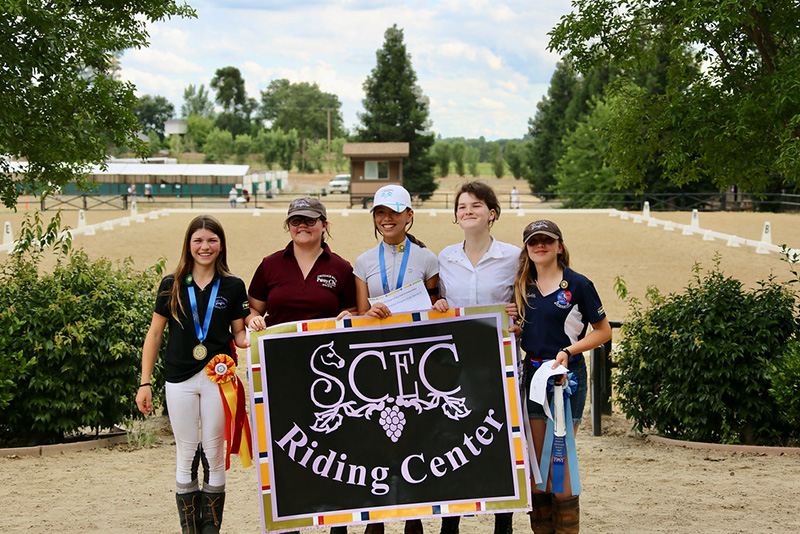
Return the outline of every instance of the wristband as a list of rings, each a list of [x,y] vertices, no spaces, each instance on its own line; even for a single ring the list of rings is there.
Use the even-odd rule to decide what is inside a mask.
[[[566,348],[562,348],[558,351],[560,352],[564,352],[568,355],[568,361],[570,357],[571,358],[572,355],[570,351]]]
[[[152,383],[147,382],[149,383],[140,384],[139,387],[140,388],[146,386],[152,387],[151,384]]]

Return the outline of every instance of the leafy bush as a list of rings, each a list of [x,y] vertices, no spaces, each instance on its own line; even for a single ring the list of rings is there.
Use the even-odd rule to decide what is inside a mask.
[[[702,275],[700,267],[696,266],[693,280],[682,294],[663,295],[653,288],[648,292],[649,310],[633,300],[631,315],[623,328],[618,359],[619,371],[617,382],[620,405],[637,430],[654,429],[661,434],[673,438],[708,442],[776,444],[796,436],[798,427],[790,425],[777,399],[792,396],[783,386],[797,387],[797,382],[782,385],[782,379],[775,381],[780,369],[797,359],[797,347],[793,340],[800,325],[794,294],[771,278],[753,290],[746,290],[740,281],[722,275],[717,258],[713,269]],[[800,366],[794,361],[794,372],[800,375]],[[792,402],[799,403],[795,394]]]
[[[106,259],[92,261],[81,251],[72,251],[66,260],[61,255],[52,273],[41,273],[37,270],[43,246],[62,247],[62,252],[69,251],[69,242],[58,242],[56,223],[43,232],[37,215],[35,222],[27,220],[22,229],[21,244],[10,260],[0,270],[0,441],[3,445],[50,443],[87,428],[95,429],[108,428],[138,413],[134,401],[139,381],[142,344],[152,315],[153,289],[159,278],[163,262],[143,272],[134,269],[129,259],[116,266]]]

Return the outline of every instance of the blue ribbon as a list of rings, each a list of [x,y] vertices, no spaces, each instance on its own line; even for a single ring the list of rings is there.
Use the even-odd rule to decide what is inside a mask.
[[[195,294],[194,287],[189,285],[188,290],[189,298],[191,306],[192,316],[196,334],[198,340],[202,343],[207,336],[210,324],[211,317],[213,313],[216,297],[221,279],[217,278],[212,287],[203,323],[201,327]]]
[[[553,466],[551,484],[551,492],[556,493],[564,493],[564,464],[566,459],[569,466],[569,472],[572,491],[572,495],[579,495],[581,491],[571,407],[570,397],[577,387],[577,382],[572,372],[567,373],[567,384],[564,390],[564,403],[566,436],[555,436],[554,419],[548,417],[547,422],[546,435],[540,462],[540,470],[542,477],[542,482],[536,485],[540,491],[547,491],[546,489],[551,460]],[[548,390],[552,393],[552,377],[548,385]]]
[[[397,278],[396,289],[402,288],[405,271],[407,266],[411,246],[409,238],[407,236],[404,243],[404,249],[403,256],[399,272]],[[390,292],[390,287],[388,282],[383,243],[378,248],[380,274],[385,295]]]

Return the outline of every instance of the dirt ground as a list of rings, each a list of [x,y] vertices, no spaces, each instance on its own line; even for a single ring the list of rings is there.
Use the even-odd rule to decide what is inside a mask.
[[[604,436],[595,438],[585,423],[577,437],[583,489],[581,504],[583,532],[691,532],[695,533],[800,532],[800,457],[700,451],[653,443],[631,433],[623,416],[617,413],[604,421]],[[174,495],[174,447],[169,429],[155,419],[149,425],[161,438],[159,446],[129,451],[121,447],[38,458],[0,457],[0,475],[6,482],[0,489],[4,512],[0,527],[2,533],[179,532]],[[623,277],[632,295],[642,297],[650,284],[664,291],[680,291],[692,276],[691,266],[697,261],[710,268],[717,253],[724,271],[751,286],[773,274],[782,281],[788,277],[787,267],[776,254],[758,255],[752,247],[730,248],[723,242],[706,242],[699,236],[685,236],[595,212],[538,212],[525,208],[523,217],[511,210],[504,211],[492,232],[498,239],[519,245],[524,224],[539,218],[551,218],[561,226],[574,268],[594,280],[611,320],[624,320],[628,305],[615,297],[614,277]],[[187,223],[196,214],[176,213],[74,239],[90,255],[117,259],[130,256],[138,267],[145,268],[164,256],[174,269]],[[216,214],[227,231],[230,267],[248,283],[261,257],[285,246],[289,239],[281,225],[285,215],[241,210]],[[765,221],[771,221],[774,243],[800,248],[800,215],[752,213],[700,213],[700,227],[758,240]],[[223,532],[258,533],[259,523],[255,470],[236,465],[228,473],[228,495]],[[367,212],[331,213],[331,248],[353,263],[358,254],[375,244]],[[436,252],[462,238],[451,214],[418,212],[412,232]],[[491,517],[478,516],[462,519],[462,533],[491,532]],[[88,224],[126,215],[119,212],[87,212]],[[657,218],[688,224],[690,213],[652,213]],[[9,220],[17,233],[21,214],[0,213],[0,224]],[[515,530],[528,531],[527,516],[515,513]],[[499,193],[509,192],[514,180],[505,179],[494,183]],[[425,521],[426,532],[438,532],[438,521]],[[65,213],[66,223],[77,225],[77,212]],[[387,532],[402,532],[402,523],[387,525]],[[299,194],[315,184],[294,183]],[[442,185],[454,189],[455,179]]]

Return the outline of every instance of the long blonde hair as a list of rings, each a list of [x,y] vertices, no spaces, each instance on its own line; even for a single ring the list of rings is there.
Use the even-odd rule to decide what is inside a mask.
[[[521,325],[525,323],[525,306],[529,304],[527,298],[528,288],[532,286],[535,287],[538,277],[534,262],[530,258],[527,248],[527,244],[524,244],[518,261],[517,272],[514,285],[514,301],[518,310],[519,322]],[[568,250],[560,238],[558,242],[562,250],[557,256],[557,262],[563,269],[569,267],[570,263]]]
[[[180,260],[174,274],[174,282],[169,294],[169,302],[171,314],[180,324],[179,312],[185,316],[187,316],[179,297],[181,283],[192,270],[194,264],[194,260],[191,254],[191,248],[190,244],[192,235],[197,231],[203,229],[210,231],[219,237],[221,247],[215,263],[215,272],[221,276],[231,276],[227,261],[227,250],[225,234],[221,224],[215,217],[208,215],[199,215],[192,220],[186,232]]]

